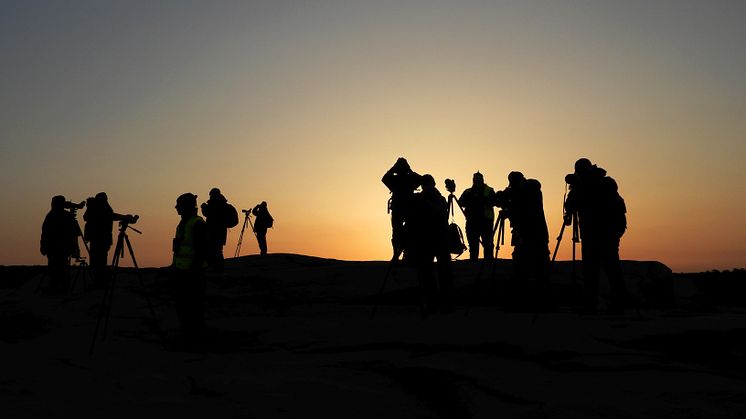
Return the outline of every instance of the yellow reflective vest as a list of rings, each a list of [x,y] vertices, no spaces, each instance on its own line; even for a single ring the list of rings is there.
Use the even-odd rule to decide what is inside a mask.
[[[177,269],[191,269],[195,254],[194,239],[194,226],[198,223],[204,224],[205,222],[200,216],[194,215],[185,223],[181,223],[177,226],[173,259],[173,267]],[[202,267],[206,267],[206,262],[204,262]]]

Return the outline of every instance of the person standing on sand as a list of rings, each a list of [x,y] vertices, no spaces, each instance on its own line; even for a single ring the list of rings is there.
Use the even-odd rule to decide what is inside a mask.
[[[186,346],[192,344],[198,340],[203,328],[204,320],[205,282],[204,269],[206,265],[206,259],[208,246],[207,227],[205,221],[197,215],[197,196],[190,193],[186,193],[178,196],[175,208],[181,219],[176,229],[176,233],[173,242],[173,256],[172,271],[173,279],[176,289],[176,309]]]
[[[489,260],[493,259],[493,236],[494,214],[495,193],[493,189],[484,182],[484,177],[479,171],[473,174],[473,184],[471,188],[467,188],[462,194],[458,201],[464,212],[466,220],[466,232],[469,249],[470,260],[477,260],[479,255],[480,247],[480,239],[483,249],[483,255],[485,260]]]
[[[273,219],[268,210],[266,201],[263,201],[252,209],[252,213],[256,218],[254,225],[254,231],[256,234],[260,250],[260,254],[266,255],[268,251],[266,238],[267,230],[273,226]]]
[[[618,192],[618,186],[613,178],[606,176],[607,171],[598,167],[585,157],[575,162],[575,172],[566,176],[565,180],[571,186],[565,204],[565,225],[572,224],[572,215],[577,213],[581,240],[582,268],[584,279],[583,304],[581,310],[585,313],[595,313],[598,305],[599,277],[602,265],[609,280],[611,291],[611,300],[607,310],[609,314],[624,314],[624,300],[627,294],[620,263],[619,250],[620,240],[627,227],[625,202]]]
[[[444,313],[452,313],[454,309],[453,302],[453,295],[454,289],[448,233],[448,205],[446,200],[436,188],[434,179],[430,174],[421,175],[422,192],[413,194],[411,199],[408,217],[408,236],[409,249],[418,271],[424,294],[425,313],[430,314],[440,311]],[[433,259],[437,259],[438,282],[436,283],[433,273]]]
[[[407,246],[406,219],[409,206],[414,192],[420,184],[420,175],[413,171],[405,158],[399,157],[392,167],[382,176],[382,181],[390,191],[391,195],[389,202],[388,209],[391,215],[392,235],[393,260],[397,260],[403,253],[406,259]]]
[[[202,214],[206,219],[208,234],[208,251],[207,260],[210,267],[215,273],[222,273],[224,269],[224,262],[223,247],[225,246],[227,238],[227,229],[234,226],[238,221],[238,216],[234,208],[230,205],[225,197],[218,188],[212,188],[209,193],[209,200],[201,205]]]
[[[59,195],[53,197],[51,201],[51,209],[43,221],[40,245],[40,253],[48,258],[48,273],[50,281],[50,294],[66,294],[70,283],[70,260],[77,250],[78,225],[71,213],[65,210],[67,200],[63,196]]]

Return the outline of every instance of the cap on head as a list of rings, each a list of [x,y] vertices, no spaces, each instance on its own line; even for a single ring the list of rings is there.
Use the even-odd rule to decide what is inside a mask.
[[[581,158],[576,161],[574,166],[575,170],[575,173],[583,173],[587,172],[592,168],[592,164],[590,160],[586,158]]]
[[[177,198],[176,202],[177,206],[180,206],[188,208],[196,208],[197,204],[197,195],[189,193],[184,193]]]
[[[216,197],[221,195],[221,191],[217,188],[212,188],[209,193],[209,196],[212,197]]]
[[[421,179],[421,184],[423,188],[427,187],[431,188],[435,187],[435,181],[432,175],[428,174],[426,174],[421,176],[420,181]]]
[[[510,184],[514,184],[522,181],[525,180],[525,177],[521,172],[517,171],[513,171],[509,173],[508,178]]]
[[[96,194],[95,199],[99,201],[108,201],[108,197],[106,193],[104,192],[100,192]]]

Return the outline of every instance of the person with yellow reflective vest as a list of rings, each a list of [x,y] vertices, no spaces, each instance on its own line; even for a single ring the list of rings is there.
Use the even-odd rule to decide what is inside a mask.
[[[470,260],[476,260],[479,256],[479,252],[480,238],[484,253],[484,259],[493,259],[493,235],[494,213],[495,194],[494,189],[485,184],[483,176],[479,171],[473,174],[473,186],[464,191],[458,201],[464,212],[466,220],[466,232],[470,256]]]
[[[181,219],[176,229],[176,233],[173,243],[173,257],[172,270],[174,282],[176,289],[176,309],[186,346],[195,343],[198,339],[203,327],[204,319],[205,284],[204,269],[207,265],[206,258],[208,242],[206,222],[197,213],[197,195],[186,193],[178,196],[175,208]]]

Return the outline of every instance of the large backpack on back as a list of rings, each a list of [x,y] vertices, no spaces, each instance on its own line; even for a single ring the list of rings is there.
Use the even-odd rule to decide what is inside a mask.
[[[235,207],[230,204],[226,203],[225,206],[225,214],[224,219],[226,228],[230,228],[234,227],[238,224],[239,220],[238,212]]]

